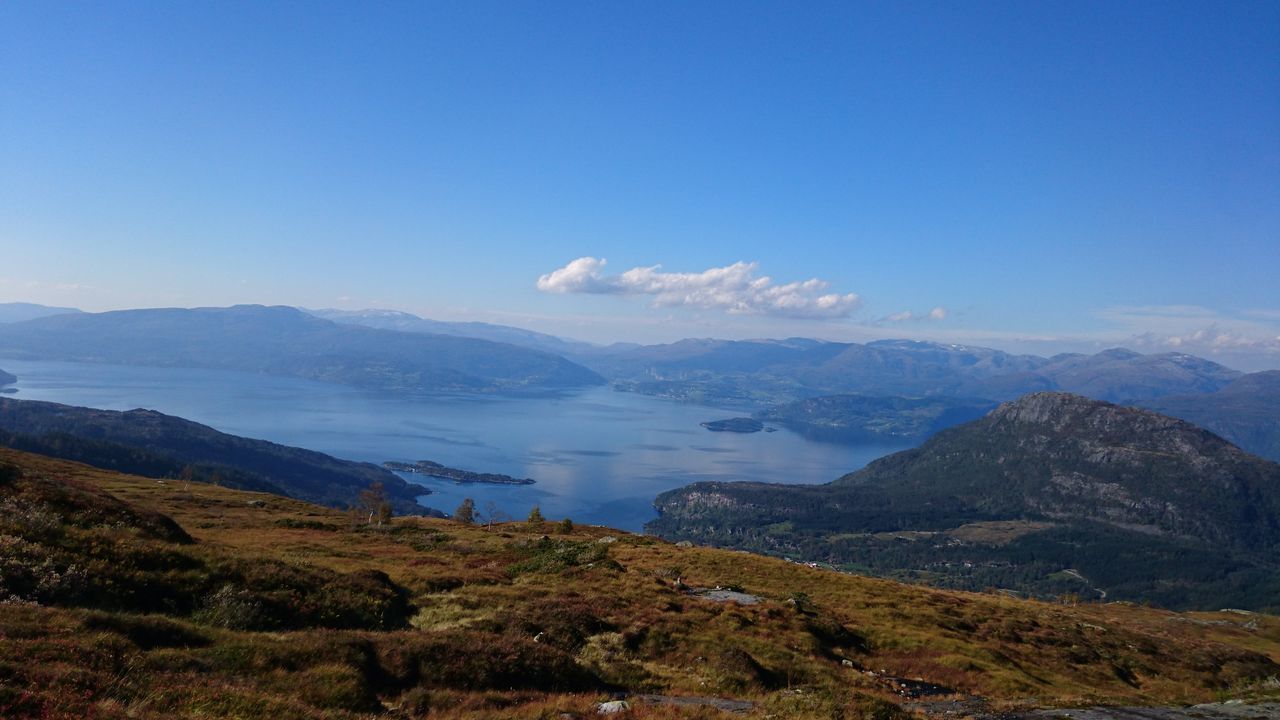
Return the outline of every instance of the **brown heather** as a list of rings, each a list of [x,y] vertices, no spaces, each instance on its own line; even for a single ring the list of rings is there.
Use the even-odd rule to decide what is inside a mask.
[[[943,591],[836,573],[733,551],[687,547],[603,528],[575,526],[569,534],[549,533],[523,521],[482,528],[423,518],[396,518],[382,529],[353,521],[351,515],[290,499],[199,484],[139,478],[0,449],[0,461],[21,470],[0,474],[0,648],[0,716],[7,718],[486,718],[592,717],[596,703],[622,693],[711,696],[753,701],[755,709],[733,717],[904,718],[885,676],[922,680],[990,700],[992,707],[1177,704],[1277,694],[1273,678],[1280,673],[1280,617],[1229,612],[1179,614],[1126,604],[1053,605],[992,594]],[[712,707],[651,706],[637,701],[627,718],[720,718]],[[688,593],[685,588],[731,587],[762,598],[754,605],[716,602]]]

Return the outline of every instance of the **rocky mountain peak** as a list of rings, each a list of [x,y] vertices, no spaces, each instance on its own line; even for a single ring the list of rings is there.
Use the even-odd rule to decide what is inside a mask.
[[[1076,394],[1060,392],[1037,392],[1025,395],[1015,400],[1003,403],[989,414],[993,420],[1001,420],[1021,423],[1062,425],[1066,422],[1095,412],[1106,411],[1124,412],[1125,409],[1105,402],[1097,401]]]
[[[1093,443],[1110,446],[1125,446],[1178,454],[1189,460],[1208,454],[1226,453],[1233,456],[1244,454],[1229,443],[1209,432],[1181,420],[1142,409],[1119,406],[1073,394],[1058,392],[1038,392],[1002,404],[988,415],[989,428],[1019,426],[1036,435],[1057,437],[1062,441]]]

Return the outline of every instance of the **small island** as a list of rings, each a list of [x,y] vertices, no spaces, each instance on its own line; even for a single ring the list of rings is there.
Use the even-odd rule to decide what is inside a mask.
[[[426,460],[421,460],[415,463],[408,463],[392,461],[383,462],[383,466],[389,470],[407,473],[416,473],[461,483],[476,483],[518,485],[530,485],[536,482],[530,478],[517,478],[502,474],[488,473],[478,473],[460,469],[447,467],[435,462]]]
[[[773,432],[773,428],[767,428],[758,420],[747,417],[738,417],[700,423],[705,428],[714,432],[753,433],[763,431]]]

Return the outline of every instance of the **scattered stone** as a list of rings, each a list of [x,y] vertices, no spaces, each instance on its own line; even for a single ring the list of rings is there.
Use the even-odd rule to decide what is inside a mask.
[[[616,542],[617,538],[613,536],[608,535],[600,537],[597,541],[597,543],[606,544],[610,544]]]
[[[735,602],[744,605],[752,605],[757,604],[762,601],[760,597],[748,593],[727,589],[715,588],[717,589],[705,590],[697,593],[698,596],[708,600],[719,602]]]
[[[920,678],[910,679],[906,678],[888,677],[883,679],[888,685],[890,690],[901,696],[909,698],[920,698],[936,696],[943,696],[956,694],[955,689],[925,681]]]
[[[622,713],[629,710],[630,706],[628,702],[624,700],[616,700],[597,704],[597,714],[604,715],[609,715]]]
[[[675,543],[676,547],[689,548],[693,547],[693,543],[687,540],[683,540]]]
[[[266,502],[262,500],[258,499],[255,499],[247,501],[247,505],[251,507],[257,508],[261,508],[266,507]]]

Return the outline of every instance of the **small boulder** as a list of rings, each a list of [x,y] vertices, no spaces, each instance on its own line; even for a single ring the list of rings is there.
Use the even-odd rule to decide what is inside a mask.
[[[616,700],[597,704],[597,714],[604,715],[620,714],[629,710],[630,706],[628,702],[624,700]]]

